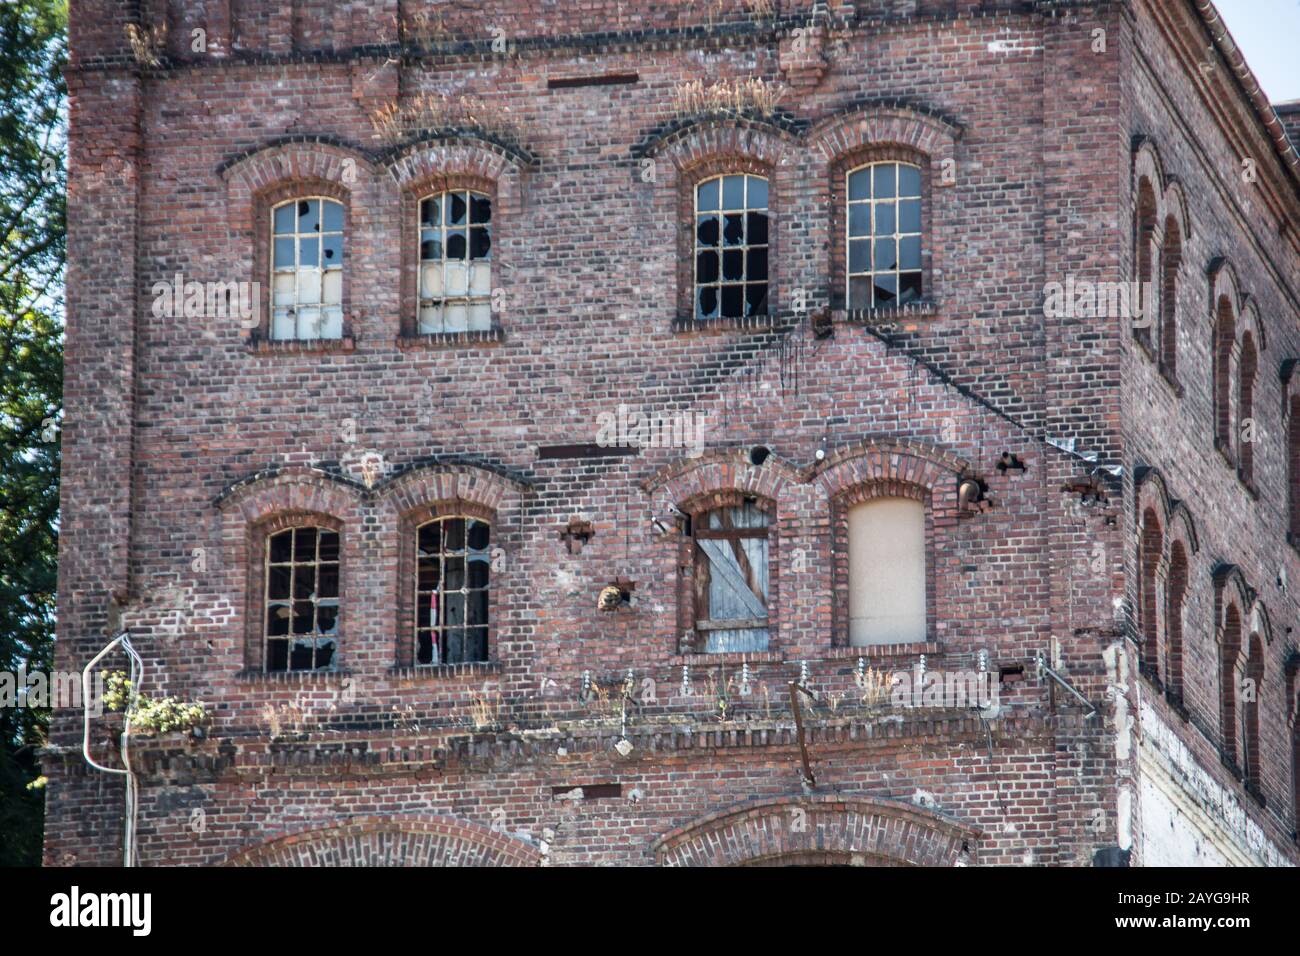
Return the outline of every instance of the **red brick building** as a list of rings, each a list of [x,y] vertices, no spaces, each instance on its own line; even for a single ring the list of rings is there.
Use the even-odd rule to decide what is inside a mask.
[[[84,3],[72,4],[67,383],[58,668],[77,671],[123,628],[144,661],[143,693],[204,702],[209,718],[197,733],[132,738],[134,796],[81,757],[82,712],[57,710],[47,755],[49,863],[119,863],[126,816],[140,865],[390,862],[509,864],[1289,864],[1297,861],[1297,591],[1300,579],[1300,159],[1208,1],[993,0],[457,2],[215,0]],[[112,717],[92,719],[96,759],[120,767]]]

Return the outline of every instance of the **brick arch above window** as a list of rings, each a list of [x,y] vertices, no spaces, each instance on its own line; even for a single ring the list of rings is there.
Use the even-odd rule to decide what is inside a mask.
[[[234,483],[219,495],[213,504],[225,515],[251,525],[277,513],[300,511],[333,515],[347,520],[356,515],[365,494],[364,486],[348,478],[311,468],[297,467],[277,468],[262,471]]]
[[[825,490],[828,497],[837,498],[860,486],[876,486],[923,489],[933,500],[934,507],[946,511],[957,507],[957,479],[970,468],[967,461],[935,447],[915,442],[865,442],[834,451],[824,460],[805,469],[804,480],[816,480]]]
[[[964,130],[960,125],[935,111],[893,103],[859,105],[832,115],[813,126],[805,135],[810,147],[820,154],[826,164],[834,163],[837,159],[874,147],[891,145],[904,147],[927,157],[934,168],[936,182],[943,182],[942,173],[946,161],[956,162],[956,145]]]
[[[789,285],[790,275],[783,260],[790,201],[794,191],[793,173],[797,166],[798,139],[788,130],[747,120],[709,119],[692,122],[667,135],[642,144],[632,152],[639,163],[653,163],[651,181],[658,186],[654,198],[663,220],[672,224],[676,240],[676,265],[675,326],[683,331],[697,329],[702,324],[742,325],[767,321],[782,308],[781,290]],[[767,184],[766,213],[766,258],[766,309],[751,315],[698,319],[695,309],[697,236],[696,187],[711,178],[729,175],[759,176]],[[749,226],[746,216],[745,236],[749,245]]]
[[[800,475],[793,466],[774,455],[769,455],[761,465],[752,465],[747,449],[713,449],[696,458],[685,458],[662,467],[642,483],[643,490],[657,497],[663,497],[683,510],[718,493],[733,492],[775,502],[786,496],[792,487],[801,483]]]
[[[426,506],[456,502],[464,502],[493,513],[511,510],[517,507],[519,496],[531,492],[531,486],[523,481],[494,470],[465,463],[436,463],[416,466],[396,474],[375,489],[375,496],[382,505],[396,514],[403,514]]]
[[[930,311],[943,294],[935,279],[943,275],[946,251],[943,223],[948,220],[950,199],[947,187],[956,184],[961,174],[955,154],[960,128],[934,114],[893,107],[861,107],[831,117],[810,130],[808,138],[814,156],[822,161],[821,174],[814,177],[815,199],[827,212],[824,270],[829,282],[827,297],[833,311],[867,308],[900,308],[894,300],[913,299],[900,307],[909,310]],[[902,225],[909,203],[897,199],[887,220],[895,224],[880,234],[878,217],[869,215],[856,221],[850,215],[849,176],[857,170],[878,163],[915,167],[919,172],[920,227]],[[875,273],[881,241],[886,259],[896,255],[897,269],[907,272],[907,290],[902,289],[904,277],[887,269],[880,281],[866,276]],[[875,201],[862,198],[853,204],[860,217],[876,208]],[[915,256],[915,248],[905,257],[904,249],[919,244],[920,263],[904,266],[904,259]],[[854,247],[863,253],[854,269]],[[857,239],[856,246],[849,241],[851,231]],[[849,293],[854,281],[858,292]],[[851,282],[850,273],[860,276]]]
[[[254,226],[257,213],[256,199],[293,189],[295,184],[325,188],[327,194],[346,202],[358,185],[374,179],[377,168],[366,152],[343,142],[322,137],[294,137],[287,140],[276,141],[227,160],[217,170],[227,186],[228,212],[232,228],[237,232],[251,230]],[[284,194],[280,199],[292,197]]]
[[[936,812],[884,798],[837,795],[791,795],[744,803],[711,813],[658,837],[651,845],[660,866],[731,866],[804,861],[814,852],[819,860],[861,865],[953,866],[964,852],[971,863],[976,861],[981,830]],[[795,830],[787,822],[801,811],[808,826]]]
[[[230,593],[241,595],[237,613],[244,621],[243,666],[246,673],[262,673],[266,667],[265,619],[266,551],[268,537],[292,527],[321,527],[340,534],[339,575],[340,579],[337,636],[338,657],[347,657],[347,630],[350,614],[348,598],[350,573],[357,560],[357,543],[348,529],[359,527],[364,488],[346,479],[307,468],[286,468],[259,473],[228,488],[215,503],[221,514],[222,561],[217,563],[235,575],[229,583]]]
[[[420,814],[359,816],[324,825],[306,825],[249,844],[225,859],[220,865],[249,867],[284,866],[539,866],[543,856],[537,844],[461,818]]]
[[[1134,195],[1136,195],[1138,186],[1144,179],[1148,182],[1158,201],[1163,198],[1167,184],[1164,164],[1156,144],[1150,137],[1139,136],[1134,139],[1132,157],[1132,171]],[[1159,218],[1163,209],[1158,205],[1154,211]]]

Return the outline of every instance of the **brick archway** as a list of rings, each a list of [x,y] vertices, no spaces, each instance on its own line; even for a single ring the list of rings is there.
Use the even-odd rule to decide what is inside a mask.
[[[971,864],[975,862],[980,830],[944,816],[909,804],[869,797],[792,795],[756,803],[748,803],[711,814],[671,831],[653,842],[656,861],[661,866],[755,866],[788,865],[953,866],[965,847]]]
[[[264,867],[289,866],[343,867],[348,866],[425,867],[429,866],[488,867],[539,866],[542,857],[538,847],[527,841],[456,817],[418,816],[370,816],[353,819],[341,824],[294,831],[237,852],[222,862],[224,866]]]

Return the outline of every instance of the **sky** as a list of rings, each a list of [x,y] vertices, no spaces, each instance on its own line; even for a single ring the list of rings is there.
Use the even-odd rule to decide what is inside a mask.
[[[1214,0],[1218,9],[1264,91],[1273,103],[1300,99],[1300,0]]]

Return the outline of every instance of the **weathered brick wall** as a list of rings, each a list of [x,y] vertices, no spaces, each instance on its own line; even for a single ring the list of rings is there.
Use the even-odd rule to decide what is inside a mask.
[[[1300,350],[1300,257],[1292,225],[1282,234],[1271,194],[1279,191],[1295,216],[1295,183],[1278,179],[1278,164],[1267,136],[1236,114],[1250,108],[1225,96],[1233,81],[1222,63],[1205,54],[1188,68],[1171,46],[1167,30],[1195,19],[1180,4],[1137,5],[1125,129],[1131,137],[1146,137],[1158,153],[1164,179],[1185,197],[1187,224],[1177,294],[1177,384],[1164,375],[1126,328],[1114,330],[1126,344],[1124,352],[1126,466],[1156,468],[1170,498],[1180,501],[1193,522],[1198,550],[1190,556],[1183,629],[1186,716],[1162,709],[1162,717],[1204,761],[1207,774],[1242,797],[1247,811],[1273,839],[1288,845],[1295,828],[1292,747],[1286,666],[1297,645],[1291,632],[1297,611],[1295,583],[1300,561],[1287,540],[1289,498],[1288,417],[1280,368]],[[1236,564],[1272,623],[1261,693],[1262,788],[1267,809],[1251,799],[1218,760],[1221,743],[1219,637],[1215,624],[1214,568],[1220,564]],[[1257,311],[1264,341],[1254,398],[1258,440],[1254,443],[1254,494],[1214,445],[1211,280],[1206,271],[1219,258],[1226,259]],[[1138,506],[1125,515],[1131,604],[1135,601]],[[1231,134],[1215,121],[1209,97],[1233,104]],[[1123,188],[1129,199],[1128,236],[1136,201],[1132,154]],[[1143,684],[1142,696],[1159,708],[1166,704],[1151,684]],[[1243,158],[1253,158],[1260,172],[1253,182],[1243,177]],[[1131,239],[1125,246],[1126,268],[1132,270]]]
[[[395,61],[397,32],[398,5],[242,2],[144,6],[145,24],[168,21],[167,61],[143,72],[130,59],[110,5],[83,3],[73,51],[73,196],[100,156],[118,157],[118,123],[139,126],[139,161],[70,219],[69,336],[70,408],[59,666],[79,668],[103,639],[109,590],[119,589],[154,691],[205,700],[214,714],[207,742],[142,752],[141,861],[215,863],[277,835],[388,813],[454,820],[465,833],[400,837],[430,860],[483,828],[523,832],[555,862],[655,862],[654,840],[747,797],[798,794],[799,756],[786,694],[803,661],[822,701],[807,711],[819,791],[912,804],[939,814],[937,847],[966,825],[976,862],[1085,864],[1119,839],[1117,762],[1109,704],[1092,720],[1032,666],[1040,652],[1099,705],[1109,685],[1104,653],[1122,639],[1129,519],[1117,484],[1099,505],[1061,490],[1096,467],[1043,442],[1071,438],[1103,466],[1121,463],[1120,374],[1134,378],[1124,339],[1074,319],[1043,318],[1043,283],[1067,274],[1100,280],[1126,268],[1127,165],[1120,74],[1092,45],[1098,27],[1123,51],[1119,6],[1075,7],[1045,15],[965,0],[830,4],[829,19],[807,21],[807,4],[776,3],[777,21],[686,3],[448,5],[438,43],[472,43]],[[255,342],[236,318],[164,319],[150,309],[155,282],[261,280],[264,205],[298,186],[346,203],[348,340],[325,350]],[[832,495],[860,481],[918,481],[930,503],[933,614],[927,643],[865,653],[836,643]],[[771,650],[745,658],[683,653],[679,646],[679,540],[652,527],[672,506],[732,488],[770,500],[777,516]],[[759,163],[772,177],[774,324],[696,328],[679,322],[680,203],[697,163]],[[492,662],[439,673],[415,672],[401,656],[403,515],[416,506],[462,500],[493,515]],[[844,159],[902,146],[928,161],[927,303],[904,317],[848,317],[841,307],[834,196]],[[327,513],[342,526],[344,605],[337,674],[249,674],[253,529],[280,514]],[[492,181],[500,334],[403,340],[411,300],[402,283],[410,200],[439,175]],[[857,659],[881,668],[973,669],[983,650],[992,668],[1023,667],[985,723],[922,711],[890,717],[854,710]],[[605,459],[541,459],[539,447],[596,441],[600,414],[636,411],[707,415],[706,454],[693,460],[679,447]],[[773,119],[692,128],[673,113],[678,84],[700,76],[796,82]],[[121,828],[75,832],[77,808],[106,806],[70,751],[51,758],[49,860],[109,861]],[[400,94],[470,96],[485,133],[416,143],[398,153],[376,138],[370,115]],[[584,675],[612,690],[631,670],[640,701],[627,730],[633,755],[617,756],[618,711],[580,693]],[[618,781],[620,798],[588,801],[563,821],[551,788]],[[987,482],[991,511],[960,513],[955,495],[962,470]],[[600,614],[595,597],[617,577],[635,582],[631,607]],[[547,79],[635,73],[635,83],[549,89]],[[595,536],[575,555],[560,536],[572,516],[591,521]],[[382,454],[387,476],[367,488],[356,463],[366,449]],[[815,339],[798,297],[815,313],[831,306],[832,337]],[[73,745],[80,715],[58,712],[55,742]],[[707,681],[734,681],[724,724]],[[197,23],[210,32],[206,56],[184,42]],[[1003,452],[1018,455],[1028,471],[996,469]],[[774,452],[762,467],[746,464],[755,444]],[[515,46],[495,54],[491,26]]]

